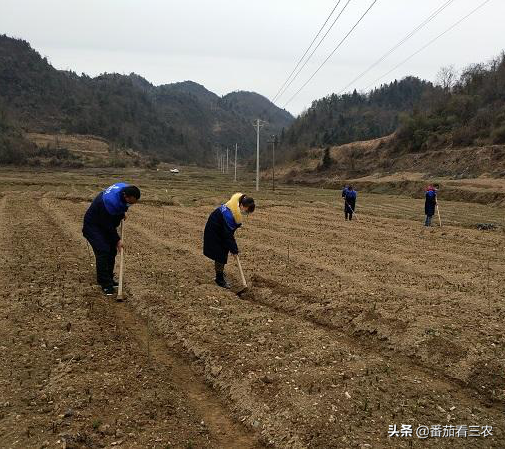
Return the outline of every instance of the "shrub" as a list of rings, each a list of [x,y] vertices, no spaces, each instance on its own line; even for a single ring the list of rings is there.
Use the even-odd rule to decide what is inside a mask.
[[[330,150],[328,146],[327,148],[325,148],[321,164],[322,168],[322,169],[326,169],[330,168],[332,164],[332,160],[329,152]]]
[[[492,139],[493,143],[498,144],[505,144],[505,125],[503,125],[499,127],[494,129],[492,133]]]

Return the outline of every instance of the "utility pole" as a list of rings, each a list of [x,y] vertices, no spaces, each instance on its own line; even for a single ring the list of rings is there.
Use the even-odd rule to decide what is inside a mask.
[[[272,143],[272,190],[275,191],[275,147],[277,140],[277,136],[275,135],[271,135],[271,139],[273,139],[267,143]]]
[[[226,173],[230,172],[229,171],[229,150],[227,146],[226,153]]]
[[[260,121],[261,120],[257,119],[257,140],[256,169],[256,191],[259,191],[259,135],[260,125]]]
[[[237,180],[237,148],[238,146],[236,142],[235,147],[235,156],[234,179],[235,183]]]
[[[259,138],[259,134],[260,126],[263,126],[263,123],[259,123],[262,121],[259,119],[257,119],[256,122],[257,141],[256,168],[256,191],[259,191],[259,142],[260,142]]]

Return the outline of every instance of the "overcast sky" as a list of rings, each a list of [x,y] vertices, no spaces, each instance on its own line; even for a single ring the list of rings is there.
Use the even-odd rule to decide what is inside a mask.
[[[0,33],[25,39],[58,69],[69,69],[94,76],[103,72],[138,73],[156,85],[188,80],[197,82],[221,96],[235,90],[255,91],[269,98],[274,96],[320,28],[337,1],[329,0],[208,0],[0,0]],[[313,100],[342,89],[443,4],[447,0],[378,0],[355,30],[305,88],[285,108],[296,115],[309,106]],[[440,67],[453,64],[458,70],[472,63],[487,61],[505,49],[505,33],[503,29],[505,14],[505,0],[490,0],[487,4],[414,58],[376,83],[388,82],[411,74],[434,81]],[[423,29],[361,79],[347,89],[365,89],[381,76],[479,5],[484,0],[455,0]],[[311,60],[286,92],[276,103],[282,107],[317,68],[367,9],[373,0],[352,0]],[[349,1],[342,0],[329,24]]]

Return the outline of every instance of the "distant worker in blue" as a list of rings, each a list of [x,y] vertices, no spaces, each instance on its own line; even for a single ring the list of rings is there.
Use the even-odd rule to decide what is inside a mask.
[[[138,187],[124,183],[116,183],[98,194],[84,215],[83,227],[82,231],[84,236],[90,244],[95,254],[97,281],[106,295],[113,295],[114,289],[118,284],[114,279],[114,270],[116,253],[121,250],[123,244],[116,229],[124,218],[129,206],[136,203],[140,198],[141,194]]]
[[[437,204],[437,189],[438,185],[434,186],[430,184],[426,189],[425,194],[425,216],[426,214],[425,225],[427,227],[431,226],[431,222],[432,218],[435,213]]]
[[[230,287],[224,275],[224,270],[230,252],[235,256],[239,252],[234,235],[235,232],[242,224],[243,215],[247,215],[253,213],[255,209],[254,199],[241,193],[235,193],[229,201],[215,209],[210,215],[207,222],[204,230],[203,253],[205,256],[214,261],[216,274],[215,281],[218,286],[229,289]]]
[[[357,195],[357,192],[353,189],[352,185],[343,187],[345,188],[342,191],[342,197],[344,200],[344,210],[345,220],[352,220],[352,217],[355,211]]]

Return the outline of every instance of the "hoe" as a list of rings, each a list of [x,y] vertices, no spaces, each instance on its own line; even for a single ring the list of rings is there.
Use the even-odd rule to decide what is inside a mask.
[[[248,289],[247,283],[244,274],[240,260],[238,254],[235,256],[237,263],[240,275],[242,286],[240,290],[236,293],[239,296],[246,292]]]
[[[125,248],[121,247],[120,254],[120,261],[119,282],[117,295],[116,299],[118,302],[122,302],[125,298],[125,296],[123,292],[123,285],[124,263],[124,249]],[[122,242],[125,242],[123,241],[124,235],[124,221],[121,221],[120,232],[120,237]]]
[[[439,226],[442,227],[441,219],[440,214],[438,202],[436,204],[436,208],[439,222]]]
[[[347,201],[345,199],[345,203],[351,211],[355,218],[358,219],[357,215],[353,209]]]

